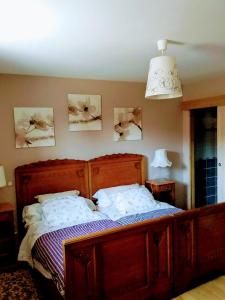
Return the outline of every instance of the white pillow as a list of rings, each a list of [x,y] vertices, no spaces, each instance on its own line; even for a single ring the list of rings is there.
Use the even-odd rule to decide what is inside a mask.
[[[46,223],[51,226],[71,226],[77,224],[94,221],[100,219],[93,211],[88,208],[85,198],[77,196],[75,201],[73,196],[65,196],[55,201],[52,199],[46,200],[41,204],[43,213],[43,218]]]
[[[144,213],[152,210],[157,207],[157,203],[154,199],[152,195],[144,186],[139,186],[141,187],[131,189],[118,191],[111,193],[110,197],[111,205],[106,207],[99,206],[99,211],[105,214],[114,221],[125,216],[141,213]]]
[[[44,201],[52,199],[53,200],[58,200],[65,196],[71,196],[77,199],[78,196],[80,192],[77,190],[71,190],[73,191],[68,191],[56,193],[44,194],[35,196],[34,198],[38,200],[38,202],[43,203]],[[98,209],[96,207],[92,200],[85,198],[83,198],[84,200],[87,204],[90,209],[94,211]]]
[[[72,196],[76,197],[81,193],[77,190],[70,190],[72,191],[67,191],[63,192],[53,193],[38,195],[37,194],[34,198],[40,203],[44,202],[45,200],[54,199],[58,199],[65,196]]]
[[[34,203],[36,204],[29,205],[24,207],[23,210],[22,215],[23,221],[25,224],[25,228],[26,228],[35,223],[38,222],[42,221],[42,208],[40,203]]]
[[[97,203],[99,207],[103,207],[105,208],[111,205],[111,195],[114,193],[122,191],[126,191],[131,189],[140,187],[139,184],[135,183],[135,184],[128,185],[124,185],[113,187],[102,189],[99,190],[92,196],[97,199]]]

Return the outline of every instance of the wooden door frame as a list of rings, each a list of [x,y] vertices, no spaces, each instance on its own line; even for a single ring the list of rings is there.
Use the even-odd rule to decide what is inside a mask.
[[[193,148],[192,131],[191,110],[197,109],[214,107],[225,106],[225,95],[219,95],[221,96],[210,97],[199,99],[189,100],[181,102],[181,107],[183,115],[183,149],[184,173],[183,180],[187,187],[187,208],[189,209],[194,207],[194,174],[193,163],[194,165]]]
[[[218,165],[217,170],[217,204],[225,201],[224,179],[224,174],[225,174],[224,170],[225,164],[225,155],[224,157],[225,149],[225,142],[224,144],[225,138],[225,128],[224,124],[225,114],[225,106],[221,107],[217,107],[217,161]]]
[[[219,96],[211,97],[199,99],[190,100],[182,101],[181,103],[181,107],[182,111],[189,111],[194,109],[207,108],[212,107],[225,106],[225,95],[221,95]]]
[[[183,181],[186,186],[187,207],[187,209],[193,208],[192,207],[192,197],[191,193],[192,189],[191,184],[192,180],[191,173],[191,120],[190,116],[191,114],[189,109],[188,111],[184,111],[182,112],[183,116],[182,115],[183,123],[183,161],[184,165],[183,172]]]

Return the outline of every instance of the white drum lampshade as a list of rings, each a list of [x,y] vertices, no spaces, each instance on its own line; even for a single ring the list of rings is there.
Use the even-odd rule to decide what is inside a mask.
[[[155,151],[154,158],[151,164],[151,166],[156,167],[162,167],[162,168],[166,167],[170,167],[172,166],[172,162],[168,160],[167,153],[166,149],[158,149],[156,150]]]
[[[5,175],[4,168],[1,164],[0,167],[0,188],[6,186],[6,180]]]
[[[168,56],[164,55],[167,48],[167,40],[159,40],[157,44],[158,44],[158,49],[162,52],[162,56],[159,56],[151,59],[150,63],[147,83],[145,97],[146,98],[158,100],[165,99],[171,99],[179,97],[182,97],[182,92],[181,83],[178,74],[178,70],[177,70],[175,58]]]

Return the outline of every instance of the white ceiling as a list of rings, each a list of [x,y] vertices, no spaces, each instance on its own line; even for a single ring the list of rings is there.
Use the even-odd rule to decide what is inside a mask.
[[[0,73],[27,74],[70,77],[134,81],[146,81],[150,58],[158,55],[156,44],[157,40],[163,38],[186,43],[182,45],[173,44],[169,45],[167,53],[176,57],[179,71],[182,82],[186,83],[225,74],[225,0],[63,0],[0,0]]]

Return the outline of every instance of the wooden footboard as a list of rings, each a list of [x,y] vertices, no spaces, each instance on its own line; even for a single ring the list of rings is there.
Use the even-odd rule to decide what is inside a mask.
[[[88,237],[65,241],[64,245],[65,263],[65,289],[66,299],[130,299],[147,299],[151,296],[152,299],[167,299],[169,294],[171,296],[173,279],[172,266],[172,226],[171,217],[166,217],[161,220],[139,223],[139,224],[126,226],[100,233],[94,234]]]
[[[67,300],[95,299],[169,299],[174,295],[186,290],[203,277],[213,274],[225,273],[225,203],[214,206],[192,210],[175,215],[109,230],[76,239],[64,241],[65,275],[65,294]]]

